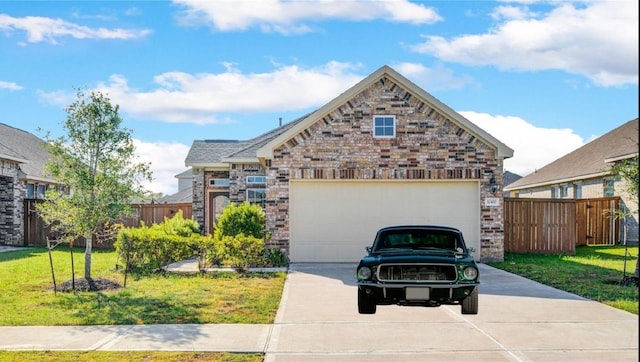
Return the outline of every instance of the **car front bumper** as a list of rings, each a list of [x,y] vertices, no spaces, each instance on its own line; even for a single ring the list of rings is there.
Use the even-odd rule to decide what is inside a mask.
[[[430,302],[440,304],[448,304],[460,302],[472,293],[479,283],[450,284],[427,284],[405,283],[387,283],[365,282],[358,282],[358,288],[368,297],[376,300],[376,304],[423,304]]]

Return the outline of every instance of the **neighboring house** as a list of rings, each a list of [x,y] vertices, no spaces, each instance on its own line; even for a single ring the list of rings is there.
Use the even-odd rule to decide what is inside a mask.
[[[175,176],[178,180],[178,190],[175,194],[164,196],[157,201],[157,203],[165,204],[180,203],[191,203],[193,194],[193,183],[194,177],[191,169],[189,169]]]
[[[620,196],[623,208],[636,211],[634,216],[624,220],[627,230],[627,238],[631,241],[638,241],[638,200],[629,196],[625,191],[625,181],[611,175],[611,166],[617,162],[638,156],[638,118],[627,122],[579,148],[505,187],[505,191],[509,193],[510,197],[572,199],[595,198]]]
[[[0,244],[19,245],[24,245],[24,199],[43,199],[48,186],[54,183],[54,180],[44,177],[44,166],[49,157],[48,153],[45,149],[44,141],[34,135],[22,130],[0,123]]]
[[[503,176],[503,185],[505,189],[511,184],[523,177],[519,175],[506,170],[505,169]],[[503,194],[504,197],[509,197],[509,193],[506,191],[504,191]]]
[[[184,163],[193,170],[193,216],[210,232],[221,209],[226,203],[248,201],[261,204],[265,209],[268,247],[286,249],[292,262],[353,262],[359,260],[380,227],[397,224],[432,224],[453,226],[462,230],[468,245],[476,249],[474,256],[481,261],[501,261],[504,256],[502,186],[504,158],[512,157],[514,151],[423,90],[388,66],[383,66],[360,82],[314,112],[247,141],[223,140],[195,140]]]

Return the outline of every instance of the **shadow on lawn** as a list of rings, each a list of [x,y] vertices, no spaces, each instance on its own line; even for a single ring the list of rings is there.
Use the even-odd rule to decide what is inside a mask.
[[[173,300],[170,296],[162,297],[134,296],[127,290],[123,290],[115,294],[107,294],[100,292],[92,292],[73,294],[60,294],[57,304],[61,308],[76,309],[79,305],[83,307],[73,314],[85,325],[123,325],[146,324],[199,324],[203,322],[199,317],[199,311],[206,306],[195,304],[189,305]]]

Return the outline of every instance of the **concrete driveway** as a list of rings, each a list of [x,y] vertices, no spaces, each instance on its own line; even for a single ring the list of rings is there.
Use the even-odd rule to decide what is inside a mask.
[[[357,311],[357,295],[354,280],[356,264],[293,264],[283,295],[281,305],[266,348],[266,361],[536,361],[638,361],[638,316],[558,290],[482,264],[478,315],[461,315],[459,306],[442,306],[437,308],[380,306],[376,315],[360,315]]]

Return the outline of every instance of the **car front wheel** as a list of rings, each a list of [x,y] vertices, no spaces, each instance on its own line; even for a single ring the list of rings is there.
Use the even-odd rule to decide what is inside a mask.
[[[471,294],[466,298],[462,301],[461,312],[463,314],[478,314],[478,287],[475,287]]]
[[[367,296],[365,292],[359,288],[358,291],[358,310],[359,314],[376,314],[376,303],[374,298]]]

